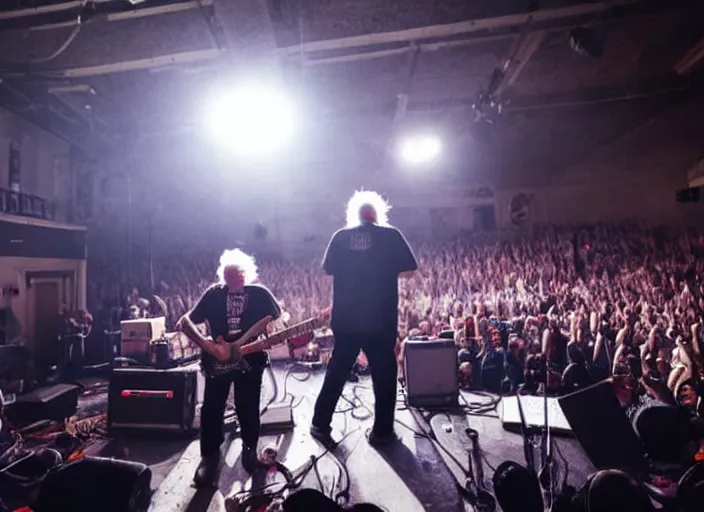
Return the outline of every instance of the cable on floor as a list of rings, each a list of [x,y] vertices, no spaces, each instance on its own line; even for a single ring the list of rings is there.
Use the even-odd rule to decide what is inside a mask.
[[[297,402],[294,395],[288,391],[288,385],[289,377],[299,382],[305,382],[312,376],[313,372],[312,368],[299,363],[295,363],[287,369],[284,378],[283,393],[282,404],[288,400],[289,405],[293,408],[298,407],[302,402],[304,398],[299,398]]]
[[[281,481],[269,484],[255,490],[244,490],[232,495],[231,498],[237,499],[240,504],[249,503],[259,503],[261,499],[273,500],[280,498],[288,491],[296,489],[301,486],[306,476],[313,470],[321,491],[343,507],[350,501],[350,492],[351,480],[346,463],[347,459],[359,442],[361,435],[352,449],[343,460],[328,448],[317,456],[313,456],[299,468],[291,473],[291,477],[284,485]],[[269,367],[269,374],[274,392],[264,410],[274,403],[284,403],[290,398],[292,408],[301,403],[302,399],[294,404],[295,397],[288,390],[288,379],[292,378],[300,382],[308,380],[312,374],[312,369],[306,366],[294,363],[286,372],[284,376],[282,400],[278,400],[280,394],[277,380],[273,371]],[[343,400],[351,406],[335,412],[344,413],[346,431],[347,413],[357,419],[365,419],[371,416],[372,412],[359,395],[359,388],[365,387],[357,385],[352,388],[352,398],[343,395]],[[318,467],[318,463],[325,455],[329,455],[338,467],[338,478],[333,478],[330,488],[327,490]],[[361,429],[357,428],[343,434],[342,438],[337,442],[336,446],[341,444],[352,434]],[[367,415],[360,415],[354,411],[364,410]],[[274,492],[269,491],[276,486],[282,487]],[[342,489],[334,491],[343,483]]]
[[[337,408],[335,412],[344,414],[349,413],[352,418],[362,421],[369,419],[373,416],[373,411],[365,402],[359,394],[359,389],[369,389],[360,384],[354,384],[352,388],[352,397],[347,396],[343,393],[340,398],[349,406],[342,408]]]
[[[429,426],[429,430],[425,429],[418,418],[417,413],[424,413],[411,407],[406,404],[407,410],[409,411],[418,429],[412,427],[397,418],[396,417],[395,421],[419,437],[427,439],[435,446],[444,452],[463,474],[467,482],[476,482],[475,471],[471,463],[471,455],[468,459],[470,463],[469,467],[465,467],[458,459],[455,455],[438,440],[430,422],[434,416],[441,412],[449,415],[448,411],[425,411],[425,415],[422,420]],[[479,414],[496,408],[501,397],[498,398],[491,396],[489,402],[483,402],[469,403],[463,398],[468,409],[470,408],[474,410]],[[452,471],[450,472],[462,497],[468,500],[472,498],[469,493],[465,483],[461,482],[457,479]],[[480,448],[478,451],[481,458],[480,462],[485,462],[490,469],[495,470],[488,462],[486,455]],[[465,408],[461,408],[461,413],[466,413]],[[401,390],[406,399],[405,390]],[[480,482],[482,488],[486,482]],[[476,472],[480,474],[484,474],[481,470]],[[479,442],[476,438],[474,443]]]
[[[325,492],[324,486],[317,465],[322,458],[331,453],[329,448],[318,455],[311,456],[309,460],[297,469],[291,472],[291,479],[285,483],[275,482],[264,486],[255,490],[242,490],[232,495],[227,499],[236,499],[240,505],[246,507],[246,504],[258,498],[265,497],[272,501],[278,498],[282,498],[287,491],[293,490],[299,488],[302,484],[305,478],[312,470],[315,471],[323,492]],[[359,429],[348,432],[344,435],[337,444],[338,445],[345,441],[349,436]],[[349,494],[349,483],[347,489],[337,493],[336,498],[342,494]],[[273,492],[268,491],[277,486],[281,486],[281,488]],[[337,457],[333,457],[338,461]]]

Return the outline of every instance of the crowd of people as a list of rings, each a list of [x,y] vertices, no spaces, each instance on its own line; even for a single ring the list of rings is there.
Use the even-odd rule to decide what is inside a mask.
[[[694,410],[701,407],[699,395],[704,370],[700,346],[704,295],[703,266],[704,236],[696,233],[674,234],[635,223],[612,225],[539,228],[528,231],[468,233],[451,240],[410,240],[420,267],[414,278],[400,282],[399,327],[400,340],[410,336],[433,336],[452,329],[460,352],[460,374],[464,385],[498,392],[515,390],[521,384],[530,389],[546,385],[551,392],[564,393],[608,376],[628,376],[649,384],[649,392],[661,399],[685,403]],[[124,305],[143,294],[159,314],[166,314],[168,327],[193,305],[213,281],[220,250],[190,249],[155,255],[150,269],[135,269],[139,279]],[[323,247],[310,260],[297,262],[269,258],[259,262],[259,279],[274,292],[293,322],[302,321],[330,304],[332,282],[320,269]],[[99,264],[109,260],[91,247],[89,286],[94,311],[118,304],[115,266]]]

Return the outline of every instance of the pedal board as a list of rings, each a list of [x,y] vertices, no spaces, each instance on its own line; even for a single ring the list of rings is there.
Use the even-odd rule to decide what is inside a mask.
[[[261,417],[261,425],[260,430],[261,434],[267,435],[278,434],[292,431],[294,427],[293,414],[291,404],[271,404]]]

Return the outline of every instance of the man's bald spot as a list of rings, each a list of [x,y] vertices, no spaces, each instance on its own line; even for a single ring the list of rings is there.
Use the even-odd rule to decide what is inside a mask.
[[[372,204],[366,203],[361,206],[359,210],[359,217],[361,222],[365,222],[377,223],[377,214],[376,210]]]

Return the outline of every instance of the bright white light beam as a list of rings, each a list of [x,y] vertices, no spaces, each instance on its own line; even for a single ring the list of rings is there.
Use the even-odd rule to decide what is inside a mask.
[[[240,88],[215,97],[206,110],[206,126],[213,139],[237,153],[245,155],[261,155],[277,151],[290,144],[295,134],[295,114],[292,102],[282,94],[264,89]]]
[[[436,159],[439,155],[442,149],[442,145],[439,138],[432,136],[422,136],[409,138],[403,141],[400,147],[400,156],[403,161],[409,164],[416,165],[428,163]]]

